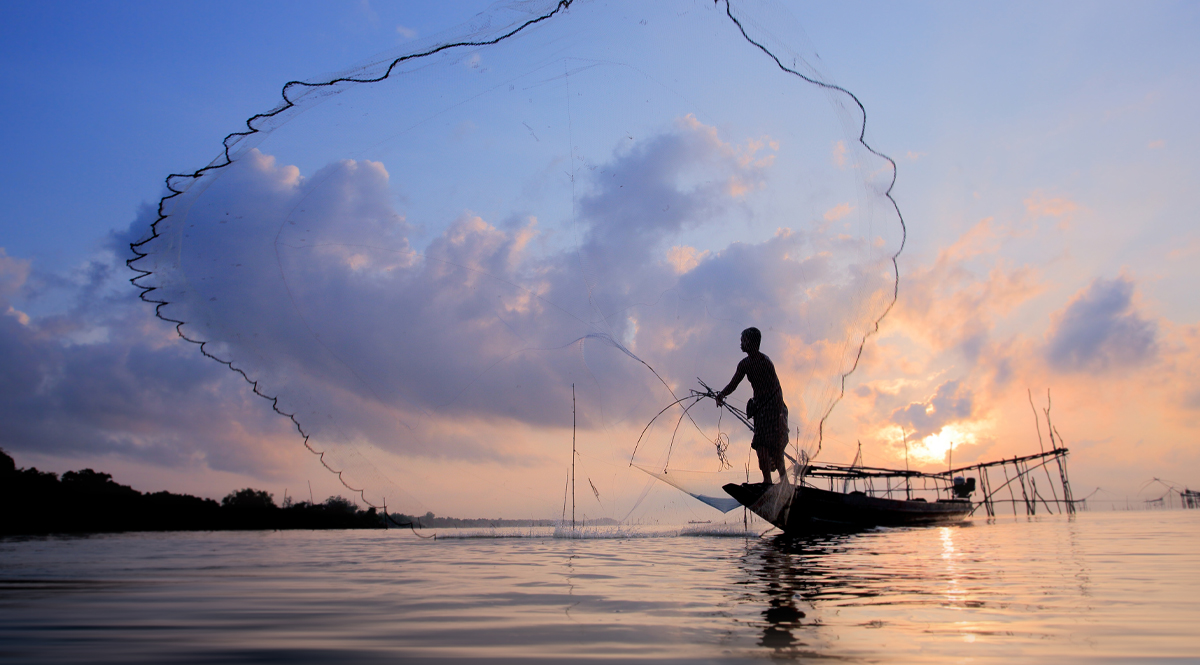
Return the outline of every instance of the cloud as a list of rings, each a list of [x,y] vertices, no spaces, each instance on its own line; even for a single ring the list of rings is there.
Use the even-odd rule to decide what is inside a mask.
[[[998,319],[1043,291],[1038,271],[1029,265],[1013,265],[994,257],[1002,243],[1013,236],[1013,232],[990,217],[979,221],[953,243],[941,249],[932,264],[910,268],[902,279],[899,305],[894,312],[892,322],[901,324],[907,333],[930,344],[933,351],[955,350],[972,363],[977,362],[991,341],[991,333]]]
[[[834,164],[839,168],[845,168],[847,161],[847,149],[844,140],[838,140],[833,145],[831,152],[831,158]]]
[[[1075,202],[1062,197],[1048,197],[1043,193],[1037,192],[1028,198],[1024,199],[1024,204],[1028,213],[1034,217],[1051,217],[1059,219],[1058,228],[1067,230],[1076,213],[1082,208]]]
[[[1189,240],[1171,243],[1176,247],[1167,253],[1167,258],[1173,260],[1190,257],[1200,253],[1200,238],[1193,238]]]
[[[853,211],[854,207],[846,203],[841,203],[836,206],[826,211],[823,216],[826,221],[836,221],[845,217]]]
[[[0,246],[0,298],[10,298],[22,288],[29,276],[30,270],[30,261],[18,259],[9,256],[4,248]]]
[[[1155,322],[1142,316],[1133,304],[1134,284],[1130,278],[1123,276],[1111,280],[1097,279],[1087,288],[1076,295],[1063,310],[1054,315],[1054,323],[1047,336],[1044,355],[1050,366],[1059,371],[1096,373],[1115,368],[1137,367],[1153,362],[1158,352],[1158,328]]]
[[[667,261],[674,269],[677,274],[683,274],[690,271],[699,265],[700,261],[708,257],[709,251],[700,252],[696,248],[687,246],[674,246],[667,252]]]
[[[1150,149],[1160,149],[1165,147],[1165,141],[1160,139],[1161,140],[1154,140],[1148,143],[1147,147]]]
[[[1079,206],[1075,202],[1060,197],[1048,198],[1040,194],[1024,200],[1027,211],[1036,216],[1064,217],[1072,214],[1078,210]]]
[[[0,392],[1,446],[13,452],[32,452],[48,455],[134,459],[173,468],[206,468],[272,476],[290,465],[279,458],[280,446],[294,447],[295,439],[286,422],[271,412],[266,402],[245,395],[245,385],[234,374],[198,355],[192,346],[173,343],[174,331],[151,315],[116,271],[116,263],[95,263],[65,290],[71,305],[67,310],[42,316],[0,317]],[[24,297],[30,294],[19,289],[8,297]],[[0,306],[12,308],[6,296]]]
[[[919,402],[914,402],[893,411],[891,415],[892,422],[905,428],[911,438],[918,439],[935,434],[948,425],[970,419],[974,411],[974,397],[971,390],[956,381],[947,381],[939,386],[931,397]]]
[[[411,28],[398,24],[396,27],[396,33],[405,39],[412,39],[416,38],[418,34],[417,31]]]
[[[0,247],[0,308],[5,316],[11,317],[22,325],[28,325],[31,319],[26,313],[3,301],[8,299],[20,291],[28,279],[30,271],[30,262],[9,257],[4,248]]]

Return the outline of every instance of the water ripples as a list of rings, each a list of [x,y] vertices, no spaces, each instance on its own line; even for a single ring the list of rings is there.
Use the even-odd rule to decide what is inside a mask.
[[[743,525],[596,529],[556,534],[551,530],[443,532],[438,540],[419,540],[404,532],[167,533],[0,540],[0,657],[9,662],[234,662],[557,661],[575,659],[716,662],[824,658],[869,662],[1081,662],[1191,658],[1200,651],[1194,628],[1200,591],[1200,512],[1082,514],[1077,520],[1054,517],[924,529],[898,529],[800,539],[746,536]]]

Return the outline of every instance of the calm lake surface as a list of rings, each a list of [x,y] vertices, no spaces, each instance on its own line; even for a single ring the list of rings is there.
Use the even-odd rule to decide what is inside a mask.
[[[754,662],[767,660],[948,663],[971,662],[1200,662],[1200,511],[1083,512],[1074,519],[1057,516],[974,522],[963,526],[884,530],[795,541],[722,533],[717,527],[643,527],[617,535],[611,529],[587,530],[585,539],[555,538],[551,530],[512,529],[494,532],[442,530],[438,540],[422,540],[405,531],[164,533],[0,540],[0,662],[319,663],[602,661]]]

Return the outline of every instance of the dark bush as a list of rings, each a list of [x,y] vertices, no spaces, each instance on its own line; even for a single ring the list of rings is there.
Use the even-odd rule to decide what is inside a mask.
[[[222,506],[238,509],[264,510],[276,508],[272,494],[262,490],[256,490],[249,487],[229,494],[222,499]]]

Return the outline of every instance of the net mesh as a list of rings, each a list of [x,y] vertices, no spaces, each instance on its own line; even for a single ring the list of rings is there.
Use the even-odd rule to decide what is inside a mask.
[[[640,432],[660,409],[704,382],[724,386],[737,362],[740,330],[756,325],[782,380],[797,449],[816,452],[823,424],[869,337],[896,297],[895,257],[904,242],[904,226],[890,195],[895,165],[862,142],[866,115],[852,94],[824,82],[792,17],[769,2],[501,2],[462,28],[324,80],[288,83],[280,106],[249,119],[246,131],[229,135],[219,159],[196,172],[170,176],[158,219],[130,260],[145,299],[208,355],[235,370],[296,425],[307,446],[367,503],[415,514],[429,507],[462,515],[493,508],[514,514],[556,514],[564,468],[576,461],[584,511],[650,519],[676,505],[676,495],[649,492],[628,458]],[[725,444],[739,482],[750,433],[707,402],[652,424],[633,462],[659,473],[678,468],[721,470],[716,449]],[[576,454],[572,461],[572,384],[577,389]]]

